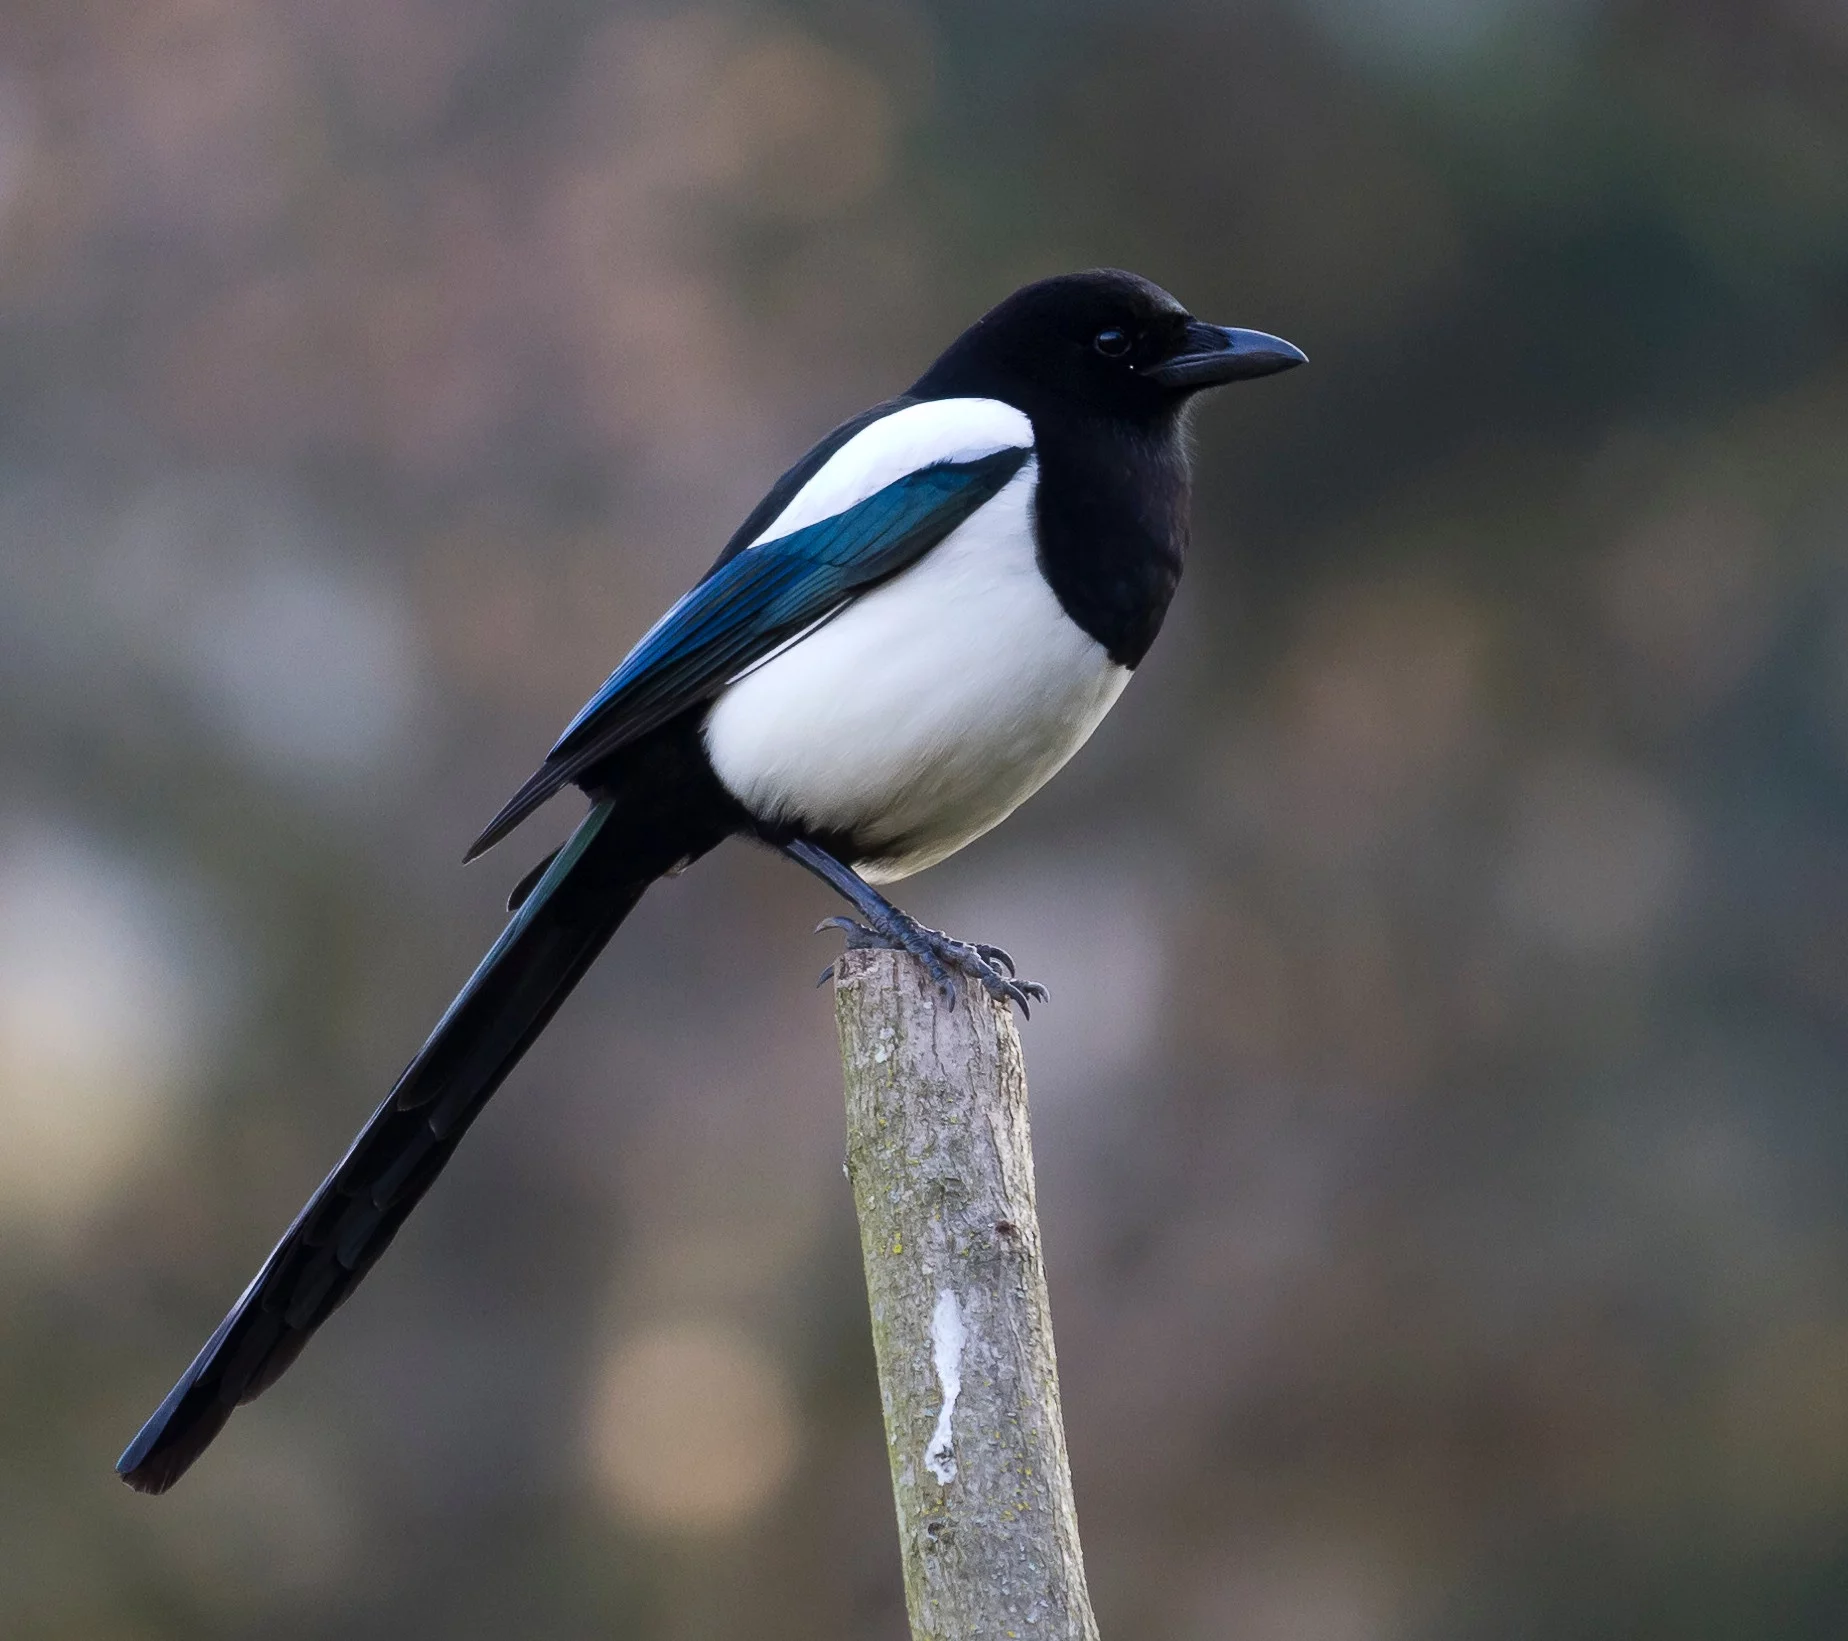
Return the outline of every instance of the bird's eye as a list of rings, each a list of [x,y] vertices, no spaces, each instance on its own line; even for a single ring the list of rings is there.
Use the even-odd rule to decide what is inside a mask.
[[[1093,345],[1096,351],[1105,357],[1114,358],[1121,357],[1130,350],[1131,340],[1127,333],[1119,328],[1112,327],[1101,330],[1094,338]]]

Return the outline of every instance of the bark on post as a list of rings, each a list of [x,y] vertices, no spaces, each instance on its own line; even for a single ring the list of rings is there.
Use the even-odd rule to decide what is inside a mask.
[[[916,1641],[1096,1641],[1074,1511],[1036,1209],[1024,1065],[1010,1012],[963,988],[954,1009],[944,1009],[921,966],[903,953],[849,950],[837,963],[836,1005],[845,1074],[849,1173],[859,1220],[911,1627]]]

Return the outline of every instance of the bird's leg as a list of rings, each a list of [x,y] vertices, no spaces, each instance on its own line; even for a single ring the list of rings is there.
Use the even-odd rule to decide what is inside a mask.
[[[808,840],[797,839],[778,844],[781,851],[830,885],[854,906],[860,918],[836,917],[825,920],[819,928],[836,927],[846,933],[848,949],[878,948],[903,950],[918,958],[951,1006],[956,995],[951,973],[960,973],[979,983],[997,1001],[1014,1001],[1027,1016],[1030,1002],[1047,1000],[1047,990],[1038,983],[1018,978],[1011,955],[995,945],[964,942],[927,927],[885,899],[850,868]],[[832,965],[821,978],[831,977]]]

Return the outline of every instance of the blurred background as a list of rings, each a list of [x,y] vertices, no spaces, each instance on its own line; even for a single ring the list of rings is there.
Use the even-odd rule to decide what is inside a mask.
[[[1207,316],[1288,335],[1315,363],[1204,408],[1192,568],[1160,645],[1085,754],[1006,828],[904,890],[925,919],[1007,944],[1054,995],[1028,1029],[1045,1232],[1080,1512],[1103,1633],[1178,1641],[1839,1637],[1848,1633],[1848,15],[1842,0],[1355,0],[627,5],[606,0],[10,0],[0,28],[0,1631],[24,1641],[245,1637],[902,1638],[897,1558],[843,1145],[819,886],[737,845],[650,896],[358,1297],[166,1500],[132,1497],[109,1469],[498,930],[507,887],[575,818],[565,802],[466,873],[459,854],[627,646],[706,563],[769,481],[834,421],[906,384],[955,331],[1022,280],[1082,265],[1133,266]]]

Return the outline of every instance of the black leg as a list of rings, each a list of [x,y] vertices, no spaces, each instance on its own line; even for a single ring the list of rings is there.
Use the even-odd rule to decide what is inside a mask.
[[[907,951],[922,962],[951,1006],[956,998],[951,972],[959,972],[978,982],[997,1001],[1014,1001],[1027,1016],[1031,1001],[1048,999],[1047,989],[1037,983],[1017,978],[1013,960],[1003,949],[991,945],[964,942],[928,928],[891,903],[849,867],[813,843],[798,839],[777,844],[777,848],[828,884],[852,904],[863,922],[843,917],[826,919],[818,928],[838,927],[846,934],[848,949],[880,947]],[[830,978],[832,965],[821,978]]]

